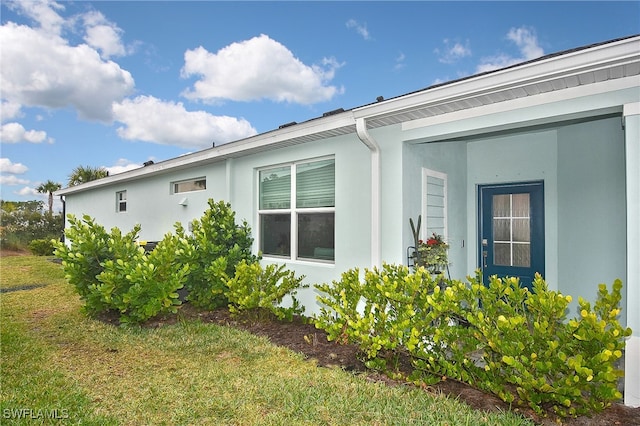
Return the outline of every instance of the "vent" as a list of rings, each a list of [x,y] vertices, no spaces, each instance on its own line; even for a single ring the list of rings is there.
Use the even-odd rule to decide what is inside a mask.
[[[288,123],[280,125],[278,128],[278,129],[282,129],[288,127],[293,126],[297,124],[297,122],[293,121]]]
[[[148,160],[150,161],[146,161],[143,163],[144,167],[146,167],[154,164],[154,161],[152,160]]]
[[[326,117],[341,113],[345,111],[343,108],[339,108],[328,112],[323,113],[323,117]]]

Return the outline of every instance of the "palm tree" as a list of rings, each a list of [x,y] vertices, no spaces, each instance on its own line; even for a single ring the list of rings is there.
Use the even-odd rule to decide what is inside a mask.
[[[108,173],[107,169],[103,167],[77,166],[72,172],[69,178],[68,183],[69,186],[74,186],[78,185],[102,178],[107,177]]]
[[[53,192],[61,188],[61,184],[48,180],[36,188],[38,193],[48,193],[48,202],[49,214],[52,215],[53,213]]]

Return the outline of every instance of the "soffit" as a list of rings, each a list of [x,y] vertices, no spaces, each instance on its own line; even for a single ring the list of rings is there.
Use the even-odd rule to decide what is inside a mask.
[[[498,90],[489,90],[469,96],[461,96],[457,98],[446,100],[438,100],[386,114],[381,114],[367,119],[367,128],[377,128],[445,114],[467,109],[558,91],[579,86],[584,86],[605,81],[640,75],[640,60],[636,60],[618,64],[604,68],[587,70],[569,75],[563,75],[542,81],[536,81],[512,87],[502,88]]]

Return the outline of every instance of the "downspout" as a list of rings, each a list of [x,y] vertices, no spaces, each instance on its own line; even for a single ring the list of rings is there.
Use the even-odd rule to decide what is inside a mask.
[[[363,118],[356,118],[356,129],[359,139],[370,149],[371,171],[371,262],[372,266],[377,267],[381,266],[381,170],[380,147],[376,140],[370,135],[367,129],[365,119]]]
[[[59,195],[62,205],[62,209],[63,229],[60,239],[61,242],[65,242],[65,237],[66,221],[66,201],[64,195]]]

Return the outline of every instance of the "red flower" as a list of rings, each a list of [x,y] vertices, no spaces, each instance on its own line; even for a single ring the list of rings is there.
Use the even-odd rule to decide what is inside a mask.
[[[433,238],[431,238],[427,241],[427,245],[430,246],[434,246],[439,244],[439,241]]]

